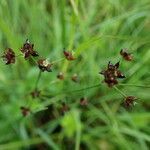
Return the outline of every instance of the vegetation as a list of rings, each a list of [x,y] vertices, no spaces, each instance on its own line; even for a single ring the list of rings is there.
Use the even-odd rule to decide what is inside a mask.
[[[150,115],[149,111],[150,107],[149,102],[150,96],[149,92],[150,88],[150,23],[150,0],[145,0],[139,1],[133,0],[49,0],[0,0],[0,48],[1,52],[0,73],[0,150],[45,150],[49,149],[60,150],[111,150],[116,149],[135,150],[148,150],[150,145]]]

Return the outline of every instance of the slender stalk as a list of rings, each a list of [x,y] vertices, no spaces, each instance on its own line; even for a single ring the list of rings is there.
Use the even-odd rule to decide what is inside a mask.
[[[38,64],[34,57],[30,57],[33,62],[37,65]]]
[[[17,56],[16,54],[16,57],[23,56],[22,54],[18,54]]]
[[[16,141],[4,144],[0,144],[0,149],[3,150],[14,149],[18,149],[29,146],[41,143],[45,142],[43,141],[45,140],[40,137],[36,137],[34,138],[21,141]]]
[[[35,85],[35,90],[39,89],[38,88],[38,85],[42,72],[40,69]]]
[[[14,57],[24,56],[22,54],[19,54]],[[4,56],[5,55],[0,55],[0,58],[3,58]]]
[[[54,64],[61,61],[65,60],[64,56],[63,58],[61,58],[52,62],[52,64]]]
[[[72,93],[80,92],[86,90],[87,90],[101,86],[101,84],[98,84],[94,85],[84,88],[70,91],[67,91],[55,94],[56,95],[62,95]],[[51,99],[52,95],[41,95],[48,98],[50,97]]]
[[[115,86],[113,88],[118,92],[124,97],[127,97],[127,95]]]
[[[132,86],[137,87],[150,88],[150,86],[146,85],[142,85],[130,84],[122,84],[122,83],[118,85],[123,86]]]

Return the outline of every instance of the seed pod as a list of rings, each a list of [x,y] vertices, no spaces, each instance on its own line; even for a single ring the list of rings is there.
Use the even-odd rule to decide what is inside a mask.
[[[40,96],[41,91],[35,90],[30,93],[32,97],[32,98],[36,98]]]
[[[86,106],[88,103],[87,98],[83,97],[81,98],[80,99],[80,105],[82,106]]]
[[[125,77],[119,69],[118,71],[119,67],[119,62],[118,62],[114,65],[110,62],[109,62],[106,70],[101,71],[100,74],[102,74],[104,77],[104,81],[109,87],[113,87],[114,85],[118,84],[118,83],[117,79],[120,78],[125,78]]]
[[[62,104],[61,111],[62,114],[67,113],[65,112],[69,111],[70,108],[69,107],[66,103],[63,102]]]
[[[133,58],[132,54],[127,52],[126,49],[121,49],[120,54],[126,61],[132,61],[133,59]]]
[[[27,116],[30,112],[30,109],[26,107],[22,106],[20,108],[23,116]]]
[[[134,105],[135,103],[135,101],[137,98],[133,96],[127,96],[125,99],[124,103],[125,107],[130,107]]]
[[[63,80],[64,80],[64,74],[61,72],[59,72],[57,76],[58,79]]]
[[[72,53],[72,52],[67,51],[63,50],[65,51],[63,52],[66,59],[70,61],[75,60],[75,58]]]
[[[2,57],[6,65],[10,64],[15,63],[15,53],[11,48],[7,48],[4,53]]]
[[[74,74],[71,78],[72,81],[77,83],[78,81],[79,83],[79,78],[77,74]]]
[[[22,46],[20,50],[24,55],[25,60],[26,59],[31,56],[35,57],[39,56],[38,52],[34,50],[34,44],[31,44],[28,39],[27,39],[25,43],[23,44],[23,48]]]
[[[38,60],[38,65],[39,69],[43,72],[45,71],[50,72],[52,72],[51,68],[52,64],[51,64],[45,59],[42,59]]]

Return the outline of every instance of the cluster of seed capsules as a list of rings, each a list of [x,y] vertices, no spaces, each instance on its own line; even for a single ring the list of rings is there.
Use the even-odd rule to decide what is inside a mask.
[[[34,44],[30,43],[31,42],[27,39],[23,45],[20,49],[21,54],[17,55],[15,53],[13,49],[9,48],[6,49],[1,57],[5,63],[7,65],[14,64],[16,62],[16,58],[21,55],[23,55],[24,59],[27,60],[31,57],[39,57],[39,53],[34,49]],[[51,72],[52,70],[53,63],[51,63],[46,59],[40,58],[42,59],[38,59],[36,63],[40,70],[43,72],[48,71],[46,72]],[[63,52],[64,56],[68,61],[72,61],[76,59],[73,54],[72,52],[64,50]],[[33,99],[34,98],[39,97],[41,93],[42,92],[36,89],[30,93]],[[21,109],[23,116],[25,116],[29,114],[30,110],[31,109],[23,106],[19,109]],[[71,78],[72,81],[75,82],[79,82],[79,78],[77,74],[73,74],[73,76]],[[59,74],[58,72],[57,78],[60,80],[64,80],[64,75],[61,71]],[[65,105],[63,103],[62,106],[62,111]],[[83,98],[82,98],[80,99],[85,99]],[[83,104],[84,103],[80,104],[83,105]],[[65,111],[67,110],[65,109],[64,109]]]
[[[104,82],[109,86],[107,87],[112,87],[118,84],[118,79],[122,78],[121,79],[125,78],[124,74],[119,70],[120,63],[118,62],[115,64],[114,65],[110,62],[109,62],[107,67],[108,68],[100,72],[104,77]],[[27,39],[26,41],[20,49],[21,52],[26,60],[31,57],[39,57],[39,56],[38,52],[34,49],[34,44],[30,43],[31,42]],[[2,57],[6,65],[13,64],[15,63],[16,59],[17,55],[16,57],[14,50],[10,48],[7,48],[1,57]],[[53,70],[51,69],[53,64],[51,63],[46,59],[41,58],[43,59],[38,59],[36,63],[41,71],[42,72],[46,72],[44,71],[50,72]],[[128,53],[126,49],[122,49],[120,52],[120,55],[127,61],[132,61],[133,57],[131,53]],[[126,107],[129,107],[133,105],[136,99],[136,97],[132,96],[126,96],[125,99],[124,103]],[[67,60],[72,61],[76,59],[73,54],[72,52],[64,50],[63,52],[64,56]],[[21,107],[22,114],[25,116],[30,112],[30,109],[26,107]],[[88,103],[87,98],[83,97],[80,100],[80,105],[82,106],[86,106]],[[39,91],[36,89],[35,91],[31,92],[32,97],[35,98],[40,96],[40,91]],[[70,78],[75,82],[79,82],[79,78],[77,74],[75,74]],[[64,75],[61,71],[57,76],[58,79],[63,80],[64,80]],[[64,112],[68,109],[66,105],[67,104],[63,104]]]
[[[31,42],[27,39],[26,41],[20,49],[20,50],[24,56],[25,59],[27,59],[32,56],[33,57],[37,57],[39,56],[38,52],[34,49],[34,44],[30,43]],[[3,53],[2,57],[6,65],[12,64],[15,63],[16,59],[17,56],[16,56],[14,51],[12,50],[14,49],[8,48],[4,51],[4,55]],[[53,64],[49,63],[47,59],[39,59],[37,62],[39,68],[42,72],[46,71],[50,72],[52,71],[51,68]],[[70,60],[75,60],[75,58],[72,53],[72,52],[67,51],[63,50],[65,51],[63,52],[66,59],[72,61]]]
[[[99,73],[104,76],[104,81],[108,86],[109,87],[113,87],[119,83],[118,80],[118,79],[122,79],[126,77],[125,76],[119,69],[120,65],[120,62],[115,63],[117,64],[111,64],[113,63],[109,62],[107,67],[108,68],[100,72]],[[138,99],[134,96],[125,96],[124,101],[124,106],[128,108],[135,104],[135,100]],[[120,54],[124,60],[128,61],[132,61],[133,60],[133,56],[132,54],[127,52],[127,49],[121,49]]]

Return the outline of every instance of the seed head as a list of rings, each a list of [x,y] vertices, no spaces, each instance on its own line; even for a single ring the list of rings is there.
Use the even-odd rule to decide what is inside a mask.
[[[63,50],[65,51],[63,52],[66,59],[70,61],[75,60],[75,58],[72,53],[72,52],[67,51]]]
[[[15,63],[15,53],[11,48],[7,48],[4,53],[2,57],[6,65],[10,64]]]
[[[40,96],[41,91],[37,90],[35,90],[30,93],[32,97],[32,98],[36,98]]]
[[[114,65],[110,62],[109,62],[106,70],[101,71],[100,74],[102,74],[104,77],[104,81],[109,87],[113,87],[114,85],[118,84],[118,80],[116,79],[121,78],[125,78],[125,77],[119,69],[118,71],[119,66],[119,62],[118,62]]]
[[[75,73],[71,78],[72,81],[76,83],[79,82],[79,76]]]
[[[63,114],[69,111],[70,107],[69,109],[69,106],[65,103],[63,101],[61,109],[61,113]]]
[[[28,39],[27,39],[25,43],[24,42],[23,47],[20,48],[22,49],[20,49],[23,54],[24,54],[24,58],[26,59],[30,57],[31,56],[35,57],[39,56],[38,52],[34,50],[34,44],[31,44]]]
[[[88,103],[87,98],[83,97],[81,98],[80,99],[80,105],[82,106],[86,106]]]
[[[133,57],[131,53],[128,53],[126,49],[121,49],[120,54],[126,61],[132,61],[133,59]]]
[[[20,108],[23,116],[27,116],[30,112],[30,109],[26,107],[22,106]]]
[[[58,79],[63,80],[64,80],[64,74],[61,72],[59,72],[57,76]]]
[[[43,72],[45,71],[50,72],[52,72],[51,68],[52,64],[49,63],[47,59],[42,59],[38,60],[38,65],[39,69]]]
[[[135,101],[137,98],[133,96],[127,96],[125,99],[124,103],[125,107],[130,107],[134,105],[135,103]]]

